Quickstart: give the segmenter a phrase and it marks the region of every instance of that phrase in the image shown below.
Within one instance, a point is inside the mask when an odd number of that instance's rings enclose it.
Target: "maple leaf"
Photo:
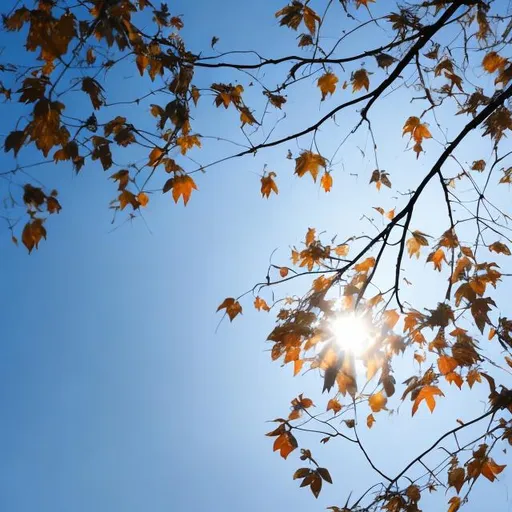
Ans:
[[[35,218],[33,221],[26,224],[22,232],[22,242],[28,250],[29,254],[35,248],[37,249],[40,241],[42,238],[46,239],[47,232],[43,224],[43,219]]]
[[[334,414],[336,414],[340,412],[342,408],[342,406],[339,402],[339,401],[334,398],[333,398],[328,401],[326,411],[332,410]]]
[[[146,207],[149,202],[149,198],[147,194],[144,192],[140,192],[136,197],[137,200],[141,207]]]
[[[412,417],[416,413],[419,405],[424,399],[426,403],[432,413],[435,408],[436,403],[434,396],[444,396],[443,392],[436,386],[427,385],[422,387],[417,395],[412,408]]]
[[[309,6],[305,6],[303,15],[304,23],[310,34],[314,36],[316,32],[316,25],[321,22],[320,16],[313,10]]]
[[[339,81],[337,76],[333,72],[327,72],[318,79],[317,86],[319,87],[322,94],[322,101],[324,101],[328,94],[332,95],[336,89],[336,85]]]
[[[406,243],[408,251],[410,257],[416,256],[418,259],[420,254],[420,250],[422,246],[428,246],[429,244],[425,234],[419,231],[414,231],[411,238]]]
[[[82,79],[82,91],[86,92],[89,96],[94,109],[97,110],[105,103],[105,99],[103,95],[103,89],[101,85],[94,79],[90,77],[86,77]]]
[[[185,135],[177,138],[176,142],[178,146],[180,146],[181,150],[181,154],[184,155],[192,148],[196,146],[200,148],[201,146],[201,142],[199,138],[201,136],[197,135]]]
[[[423,139],[433,138],[428,128],[427,124],[421,122],[419,118],[415,116],[410,116],[406,121],[403,128],[403,135],[410,133],[412,141],[413,139],[415,143],[413,148],[416,153],[418,158],[422,150],[422,143]]]
[[[270,312],[270,308],[267,304],[265,300],[258,296],[255,299],[254,303],[254,307],[259,311],[263,310],[268,312],[269,310]]]
[[[458,365],[458,364],[457,360],[452,357],[448,356],[441,356],[440,358],[439,356],[437,363],[441,374],[446,375],[452,372]]]
[[[326,168],[327,164],[326,159],[319,154],[314,153],[310,151],[302,151],[299,156],[294,160],[296,161],[295,172],[299,177],[303,177],[308,171],[313,178],[314,181],[316,182],[320,167]]]
[[[440,272],[442,268],[442,264],[443,260],[446,264],[447,263],[446,256],[444,251],[442,248],[438,248],[437,250],[429,254],[426,261],[428,262],[432,262],[434,265],[434,269]]]
[[[113,174],[110,178],[118,182],[118,190],[121,191],[123,190],[128,186],[130,179],[129,171],[127,170],[120,170]]]
[[[492,51],[485,55],[482,61],[482,67],[489,73],[493,73],[498,70],[504,67],[508,63],[507,59],[503,58],[496,52]]]
[[[271,171],[268,175],[261,177],[261,193],[263,197],[269,198],[270,194],[273,192],[278,195],[278,188],[274,180],[276,176],[275,172]]]
[[[394,63],[397,59],[390,55],[382,53],[375,55],[375,57],[377,61],[378,67],[385,69],[386,69]]]
[[[290,453],[298,447],[297,441],[293,435],[289,432],[285,432],[278,437],[276,439],[273,446],[273,451],[279,451],[281,456],[286,459]]]
[[[372,412],[377,413],[384,409],[385,410],[386,409],[387,399],[382,392],[378,392],[371,395],[368,401],[370,407],[372,411]]]
[[[364,5],[367,9],[368,7],[368,3],[373,3],[376,1],[374,0],[356,0],[356,6],[357,10],[360,6]]]
[[[368,92],[369,88],[369,75],[367,71],[363,68],[356,71],[352,74],[352,80],[351,78],[352,86],[352,92],[356,92],[360,90],[364,87]]]
[[[186,206],[191,196],[192,190],[198,190],[196,185],[193,179],[188,175],[184,174],[182,175],[178,175],[174,177],[169,179],[164,185],[163,189],[163,193],[165,193],[172,189],[172,196],[176,204],[182,195],[184,204]]]
[[[332,177],[331,173],[326,171],[323,175],[321,180],[320,181],[320,185],[326,192],[330,192],[332,187]]]
[[[448,473],[448,483],[449,487],[454,487],[459,494],[465,480],[465,472],[464,468],[457,467],[453,467]]]
[[[313,228],[308,228],[308,230],[305,238],[305,242],[307,246],[308,246],[312,245],[315,241],[316,237],[316,230]]]
[[[499,254],[503,254],[509,256],[511,255],[511,252],[508,246],[501,242],[498,241],[493,243],[488,247],[489,251],[498,253]]]
[[[227,298],[217,307],[217,312],[223,309],[225,309],[230,321],[233,321],[237,315],[242,313],[242,307],[236,299],[232,298]]]
[[[450,498],[449,502],[448,502],[450,506],[449,507],[447,512],[456,512],[460,509],[461,503],[461,499],[457,496],[453,496],[455,497]]]

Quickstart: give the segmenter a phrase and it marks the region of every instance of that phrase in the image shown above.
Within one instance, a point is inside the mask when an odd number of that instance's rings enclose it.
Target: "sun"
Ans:
[[[352,312],[350,313],[341,313],[330,321],[330,329],[338,346],[344,350],[351,353],[356,357],[362,357],[373,344],[373,338],[369,323],[362,315]]]

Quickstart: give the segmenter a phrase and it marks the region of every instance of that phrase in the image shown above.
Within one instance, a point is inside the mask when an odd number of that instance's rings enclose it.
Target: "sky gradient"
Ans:
[[[272,441],[263,435],[274,427],[265,421],[287,414],[289,401],[303,391],[318,396],[320,380],[312,374],[292,380],[290,368],[271,362],[264,340],[273,326],[273,316],[255,312],[246,301],[243,316],[230,324],[214,311],[224,297],[238,295],[264,279],[270,254],[278,247],[276,261],[287,262],[289,246],[300,242],[308,227],[349,236],[356,229],[362,212],[384,201],[367,183],[372,161],[362,168],[359,153],[343,154],[332,193],[326,196],[315,183],[292,178],[293,165],[284,158],[287,146],[270,151],[260,160],[232,160],[197,178],[198,190],[185,208],[167,196],[153,196],[142,220],[112,223],[108,205],[115,191],[98,165],[86,168],[77,176],[64,165],[36,169],[32,174],[58,188],[63,210],[48,226],[48,237],[32,255],[12,244],[8,230],[0,231],[2,262],[0,299],[2,346],[0,361],[0,510],[8,512],[102,512],[235,511],[251,512],[289,510],[308,512],[343,503],[351,489],[363,490],[376,479],[358,452],[341,444],[318,448],[318,438],[311,437],[311,447],[332,474],[335,485],[326,487],[318,500],[292,480],[292,473],[302,464],[294,452],[286,462],[272,452]],[[221,10],[217,2],[170,2],[171,12],[185,15],[184,38],[193,49],[208,48],[212,36],[219,36],[218,51],[236,47],[259,48],[265,55],[295,47],[294,35],[279,27],[273,13],[285,3],[223,0]],[[378,420],[365,442],[379,464],[398,470],[408,458],[407,446],[429,446],[433,433],[447,426],[443,419],[465,416],[467,405],[488,394],[483,388],[455,401],[439,401],[437,414],[431,417],[422,410],[411,422],[408,404],[400,414]],[[512,510],[512,498],[508,496],[509,468],[495,484],[479,480],[467,511]],[[404,171],[415,155],[404,155],[402,147],[381,147],[384,161],[404,172],[396,179],[406,188],[419,180]],[[259,177],[264,163],[278,172],[280,193],[269,201],[261,199]],[[375,109],[376,119],[389,119],[389,125],[400,133],[407,107],[384,105]],[[302,116],[315,115],[324,107],[305,94],[296,104],[290,123],[301,123]],[[197,120],[201,133],[214,133],[216,124],[224,122],[220,112]],[[433,190],[420,214],[424,231],[436,227],[436,217],[428,214],[435,197]],[[425,498],[425,510],[434,510],[448,499],[440,489],[438,498]],[[7,134],[13,124],[11,112],[0,120],[0,134]],[[1,35],[1,44],[10,51],[7,35]],[[349,126],[356,113],[341,121]],[[209,146],[209,155],[217,155],[215,147]],[[358,142],[369,144],[365,134]],[[428,155],[420,166],[428,167]],[[467,160],[474,158],[469,147]],[[10,59],[24,58],[11,53]]]

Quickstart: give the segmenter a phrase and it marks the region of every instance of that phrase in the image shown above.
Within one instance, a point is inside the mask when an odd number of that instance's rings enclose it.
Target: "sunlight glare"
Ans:
[[[342,314],[331,321],[331,330],[335,338],[336,343],[343,349],[357,357],[361,357],[372,345],[372,341],[369,326],[363,317],[354,313]]]

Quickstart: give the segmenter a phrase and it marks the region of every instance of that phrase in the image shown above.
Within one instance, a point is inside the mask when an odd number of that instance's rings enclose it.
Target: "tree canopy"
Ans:
[[[276,325],[268,337],[271,359],[289,367],[296,378],[312,370],[321,375],[314,400],[304,393],[293,398],[269,433],[274,449],[285,459],[298,452],[301,462],[292,477],[318,497],[324,484],[336,484],[335,469],[323,467],[310,443],[355,445],[374,473],[366,491],[358,496],[345,489],[346,500],[328,507],[334,512],[386,510],[392,512],[421,510],[421,496],[436,491],[446,493],[446,511],[455,512],[469,501],[472,488],[483,479],[494,482],[506,467],[498,450],[512,443],[512,320],[507,317],[509,304],[498,291],[505,288],[512,245],[509,187],[512,181],[507,134],[512,130],[510,99],[512,95],[512,7],[506,2],[487,0],[412,0],[403,3],[380,0],[294,0],[270,15],[286,31],[297,50],[289,54],[263,55],[257,48],[217,51],[223,35],[212,37],[210,48],[190,48],[182,34],[186,21],[169,6],[144,0],[41,0],[31,3],[18,1],[3,17],[4,30],[12,33],[12,45],[26,48],[25,60],[14,63],[4,51],[0,87],[13,128],[4,138],[4,151],[12,161],[0,174],[5,198],[2,216],[14,242],[31,251],[42,248],[55,214],[66,215],[65,201],[51,183],[42,183],[34,176],[41,165],[71,166],[77,174],[99,165],[106,174],[112,194],[111,209],[115,218],[138,219],[156,194],[168,194],[175,203],[201,200],[201,194],[216,193],[202,186],[203,175],[213,173],[230,159],[262,162],[259,189],[263,200],[279,200],[279,178],[287,173],[315,182],[324,194],[356,174],[361,197],[377,189],[382,202],[339,233],[326,233],[305,225],[305,239],[292,246],[288,261],[271,260],[264,278],[247,292],[236,290],[217,307],[231,321],[239,319],[245,307],[276,314]],[[394,473],[376,464],[361,435],[394,411],[413,416],[426,409],[435,415],[437,403],[455,389],[465,393],[483,385],[489,389],[484,411],[476,406]],[[136,96],[110,101],[122,75],[135,84]],[[193,126],[212,111],[218,120],[210,135],[198,133]],[[279,151],[283,167],[270,169],[264,162],[267,151]],[[342,154],[357,154],[362,168],[345,171]],[[424,275],[433,282],[434,293],[424,294]],[[282,236],[283,245],[295,242]]]

